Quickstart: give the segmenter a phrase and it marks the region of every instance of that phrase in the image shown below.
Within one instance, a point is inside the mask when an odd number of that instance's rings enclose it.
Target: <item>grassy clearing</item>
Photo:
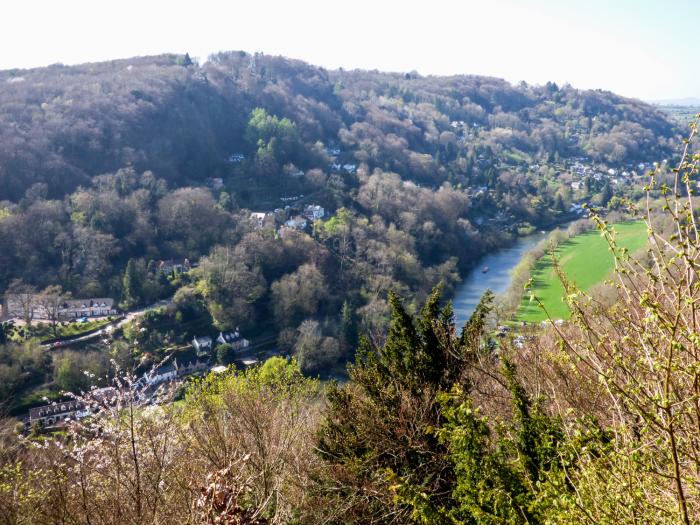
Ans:
[[[614,259],[605,240],[598,231],[591,231],[574,237],[558,247],[556,253],[560,264],[567,276],[571,279],[584,291],[605,279],[614,270]],[[547,255],[538,262],[533,273],[533,293],[542,300],[553,318],[567,319],[571,314],[562,298],[564,293],[563,288],[552,266],[551,258]],[[633,252],[643,247],[646,243],[646,226],[643,221],[614,224],[619,245]],[[535,302],[530,302],[528,297],[525,297],[517,313],[517,320],[532,322],[543,321],[547,317]]]
[[[43,340],[48,339],[52,339],[55,337],[63,339],[77,337],[104,327],[114,322],[116,317],[112,316],[108,318],[91,319],[86,322],[68,321],[59,323],[56,336],[54,336],[50,323],[46,322],[39,322],[32,327],[31,337],[36,337]]]

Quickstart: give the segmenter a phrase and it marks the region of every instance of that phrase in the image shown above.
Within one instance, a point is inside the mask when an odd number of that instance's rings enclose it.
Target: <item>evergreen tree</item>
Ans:
[[[348,387],[330,386],[328,394],[329,407],[325,424],[321,430],[318,448],[323,458],[333,465],[333,471],[338,477],[332,482],[343,484],[348,491],[358,494],[373,492],[377,496],[367,499],[361,496],[350,512],[353,516],[349,522],[366,523],[407,522],[411,511],[409,505],[397,504],[389,487],[389,479],[394,476],[430,495],[436,506],[453,506],[449,502],[454,481],[454,473],[449,461],[447,448],[439,442],[433,429],[440,427],[444,417],[437,397],[457,384],[468,390],[467,371],[479,353],[490,346],[485,344],[485,317],[490,310],[491,294],[485,296],[461,338],[456,335],[451,304],[440,308],[441,288],[437,286],[415,319],[408,313],[397,296],[390,293],[392,320],[385,344],[379,349],[365,339],[361,339],[355,363],[349,366],[349,374],[352,381]]]
[[[123,279],[122,301],[121,306],[125,309],[129,309],[139,304],[142,301],[144,280],[137,261],[134,259],[129,259]]]
[[[355,346],[357,342],[357,331],[355,313],[348,300],[345,300],[341,312],[340,338],[344,351]]]

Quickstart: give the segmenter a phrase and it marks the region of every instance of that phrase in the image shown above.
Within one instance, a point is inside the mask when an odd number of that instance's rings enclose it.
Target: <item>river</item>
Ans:
[[[498,295],[505,292],[509,287],[511,280],[511,272],[525,253],[536,246],[541,240],[546,239],[549,232],[544,232],[518,238],[513,244],[484,256],[456,289],[452,300],[454,310],[456,326],[460,329],[473,312],[484,292],[489,289]],[[488,267],[488,272],[483,273],[483,267]]]

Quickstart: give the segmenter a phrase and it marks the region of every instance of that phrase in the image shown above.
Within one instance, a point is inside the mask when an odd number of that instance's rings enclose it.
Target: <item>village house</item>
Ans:
[[[197,357],[194,361],[190,361],[183,364],[178,363],[177,358],[173,358],[172,362],[168,363],[163,363],[148,373],[143,376],[143,382],[149,386],[154,386],[202,371],[207,370],[209,366],[207,361],[200,361]]]
[[[186,363],[180,366],[175,359],[174,364],[176,369],[178,377],[188,376],[208,369],[209,365],[207,361],[201,361],[197,358],[195,361],[191,361]]]
[[[236,351],[240,351],[245,349],[250,346],[250,341],[242,337],[238,328],[234,331],[226,333],[220,332],[220,333],[216,340],[218,344],[230,344],[232,348]]]
[[[43,406],[30,409],[29,414],[29,419],[30,425],[38,424],[40,427],[45,428],[58,426],[68,421],[78,419],[84,417],[89,414],[89,411],[84,403],[73,400]]]
[[[250,214],[250,219],[256,229],[262,228],[264,226],[264,222],[268,214],[264,212],[254,212]]]
[[[310,221],[321,219],[325,216],[325,212],[324,208],[318,205],[307,205],[304,210],[303,215]]]
[[[245,160],[245,155],[242,153],[233,153],[227,158],[228,162],[233,163],[239,163]]]
[[[172,364],[164,364],[157,367],[144,376],[146,383],[150,386],[157,385],[175,379],[177,376],[177,368]]]
[[[114,300],[110,298],[97,298],[95,299],[70,299],[64,302],[61,310],[59,314],[59,318],[72,319],[86,317],[94,317],[114,315],[118,313],[114,306]]]
[[[29,410],[29,421],[30,425],[37,425],[43,428],[57,427],[69,421],[83,418],[91,414],[91,409],[86,403],[80,400],[71,399],[65,401],[52,403],[48,405],[32,408]],[[90,394],[91,398],[98,402],[110,401],[116,390],[112,387],[106,387],[94,390]]]
[[[115,315],[118,313],[114,305],[114,299],[108,298],[73,299],[71,298],[64,301],[60,306],[58,313],[58,318],[66,320],[76,319],[86,317],[95,317]],[[4,319],[21,318],[24,314],[24,308],[19,296],[11,294],[6,294],[2,306],[2,315],[0,319]],[[29,307],[33,313],[33,318],[39,320],[50,319],[49,313],[43,305],[41,295],[35,294],[29,297]]]
[[[197,356],[201,356],[206,355],[211,352],[212,348],[212,338],[208,336],[198,337],[195,336],[192,343],[197,353]]]
[[[185,258],[184,259],[178,260],[173,259],[167,260],[162,260],[158,262],[157,270],[159,274],[160,273],[168,275],[174,272],[179,273],[185,273],[189,271],[192,267],[189,259]]]
[[[284,222],[285,227],[297,230],[304,230],[307,226],[307,220],[303,217],[299,216],[295,216]]]

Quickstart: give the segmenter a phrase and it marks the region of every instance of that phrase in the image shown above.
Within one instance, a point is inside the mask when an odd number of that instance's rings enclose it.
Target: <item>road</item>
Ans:
[[[116,329],[120,328],[149,311],[168,306],[172,304],[172,298],[166,300],[162,300],[154,304],[147,307],[129,312],[119,319],[95,332],[76,338],[55,343],[50,343],[42,345],[45,348],[63,348],[87,341],[93,340],[109,334]]]

